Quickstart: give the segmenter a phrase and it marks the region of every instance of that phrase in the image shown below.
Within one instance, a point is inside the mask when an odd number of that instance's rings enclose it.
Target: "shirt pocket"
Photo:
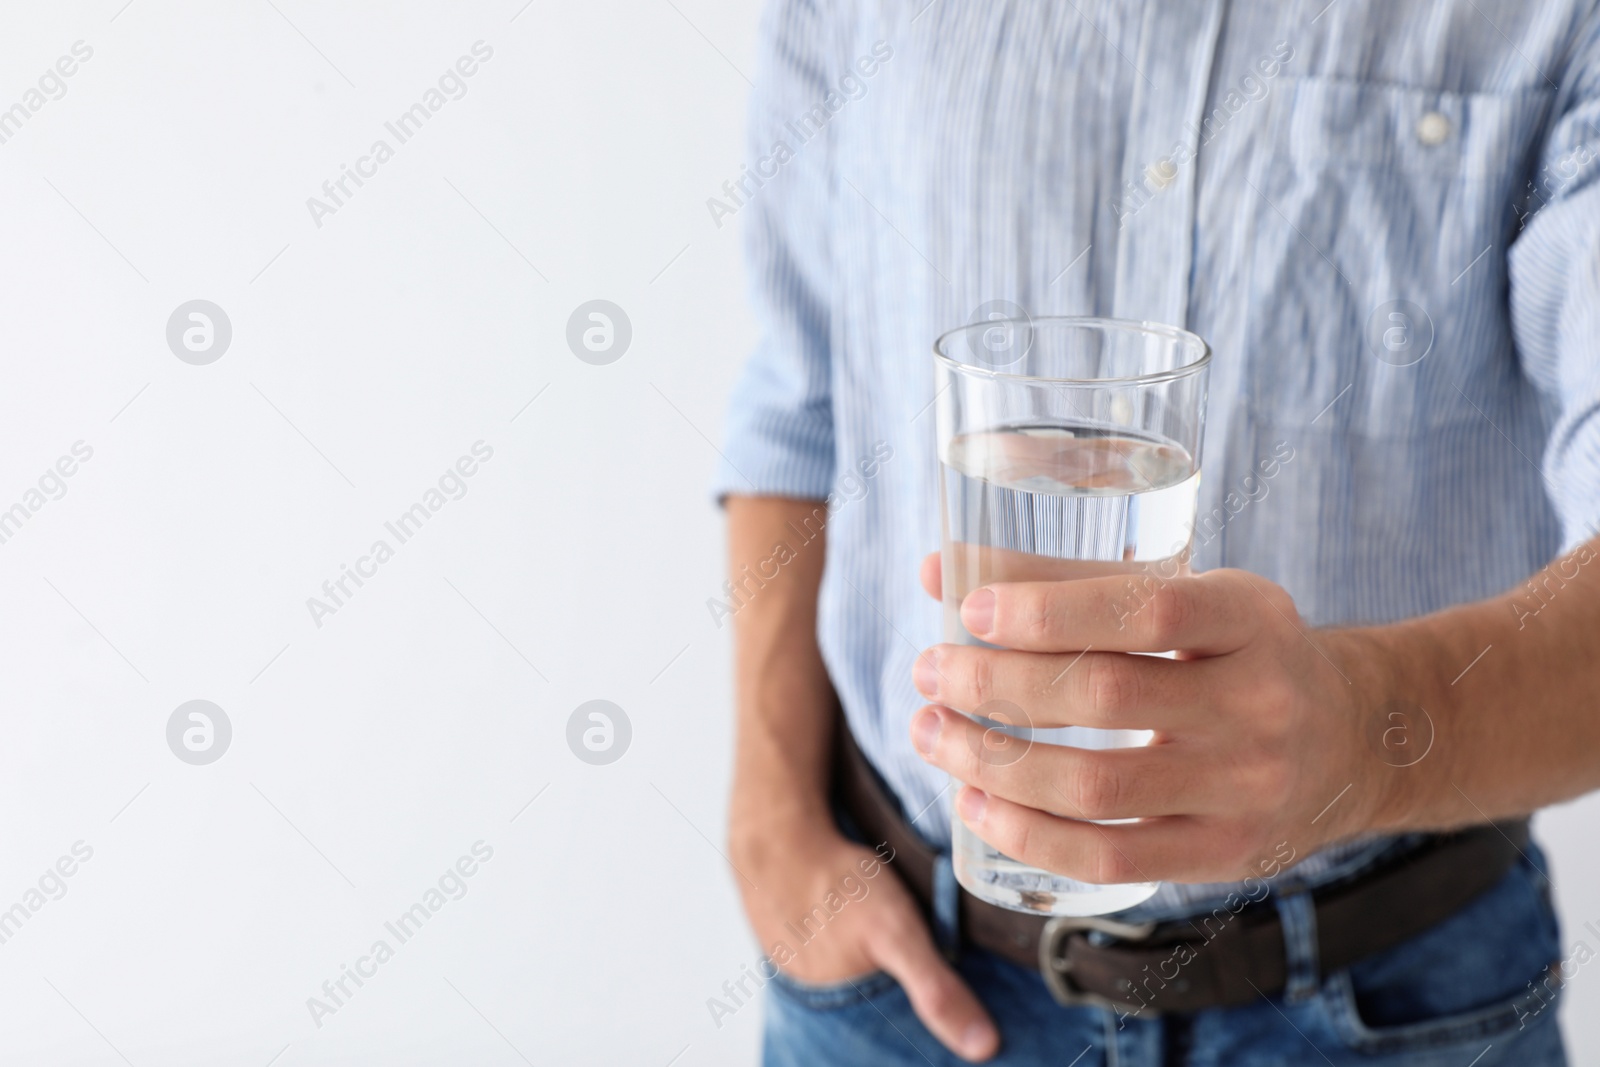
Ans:
[[[1367,436],[1412,436],[1479,415],[1455,386],[1471,379],[1487,390],[1509,383],[1516,373],[1506,300],[1505,255],[1552,94],[1542,90],[1464,93],[1340,79],[1302,77],[1275,98],[1252,169],[1252,207],[1245,212],[1251,261],[1246,361],[1248,401],[1256,414],[1282,426],[1318,422]]]

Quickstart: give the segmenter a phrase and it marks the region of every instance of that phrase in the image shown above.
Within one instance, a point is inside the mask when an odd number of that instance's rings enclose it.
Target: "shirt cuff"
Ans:
[[[836,471],[831,425],[827,413],[765,408],[731,413],[721,460],[712,482],[712,498],[720,505],[729,494],[784,497],[807,500],[824,500],[830,492]]]

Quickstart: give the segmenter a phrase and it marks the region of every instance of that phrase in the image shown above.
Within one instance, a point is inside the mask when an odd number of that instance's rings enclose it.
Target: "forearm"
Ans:
[[[1443,828],[1518,815],[1600,788],[1600,539],[1596,539],[1554,561],[1525,584],[1498,597],[1397,624],[1364,631],[1389,664],[1388,697],[1404,715],[1406,705],[1426,711],[1426,717],[1410,712],[1408,741],[1419,746],[1408,758],[1416,758],[1431,722],[1432,749],[1411,767],[1376,766],[1376,783],[1387,798],[1377,819],[1383,829]],[[1384,717],[1386,702],[1373,711]]]
[[[825,669],[816,637],[817,601],[823,567],[824,537],[815,533],[828,514],[820,501],[731,496],[727,501],[730,573],[734,584],[734,633],[736,685],[736,748],[728,841],[735,854],[756,859],[769,841],[825,832],[832,825],[826,802],[836,696]]]

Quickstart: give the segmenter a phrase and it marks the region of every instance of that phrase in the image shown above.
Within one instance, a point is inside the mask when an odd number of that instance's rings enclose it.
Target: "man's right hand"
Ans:
[[[903,987],[914,1011],[936,1038],[962,1058],[978,1062],[992,1057],[999,1047],[999,1035],[985,1008],[939,952],[912,895],[880,854],[846,839],[830,827],[788,839],[768,835],[733,858],[745,876],[740,881],[746,913],[763,949],[772,954],[786,975],[809,984],[857,982],[877,971],[886,972]],[[846,903],[831,916],[823,902],[831,893]],[[780,941],[794,954],[772,953]]]
[[[827,799],[837,699],[817,642],[817,602],[823,569],[827,507],[822,500],[728,496],[730,593],[734,593],[735,668],[737,723],[733,789],[728,839],[749,919],[761,945],[789,975],[806,984],[841,983],[883,970],[901,984],[919,1018],[942,1043],[968,1060],[988,1059],[999,1047],[998,1031],[979,1002],[939,953],[909,892],[873,851],[846,840],[834,827]],[[823,924],[814,909],[827,916],[829,893],[847,902]],[[803,944],[794,932],[808,918],[815,933]],[[780,941],[795,954],[772,951]],[[863,860],[875,874],[864,878]]]

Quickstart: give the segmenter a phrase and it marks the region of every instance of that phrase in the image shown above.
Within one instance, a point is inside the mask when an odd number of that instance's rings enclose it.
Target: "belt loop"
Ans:
[[[959,915],[960,909],[960,887],[954,875],[952,856],[950,852],[940,852],[934,862],[932,884],[932,922],[934,939],[946,957],[952,961],[958,957],[960,941]]]
[[[1281,921],[1286,959],[1286,976],[1285,999],[1290,1002],[1303,1001],[1315,995],[1320,987],[1320,965],[1318,957],[1316,911],[1312,895],[1307,891],[1302,890],[1280,895],[1275,894],[1275,902]]]

